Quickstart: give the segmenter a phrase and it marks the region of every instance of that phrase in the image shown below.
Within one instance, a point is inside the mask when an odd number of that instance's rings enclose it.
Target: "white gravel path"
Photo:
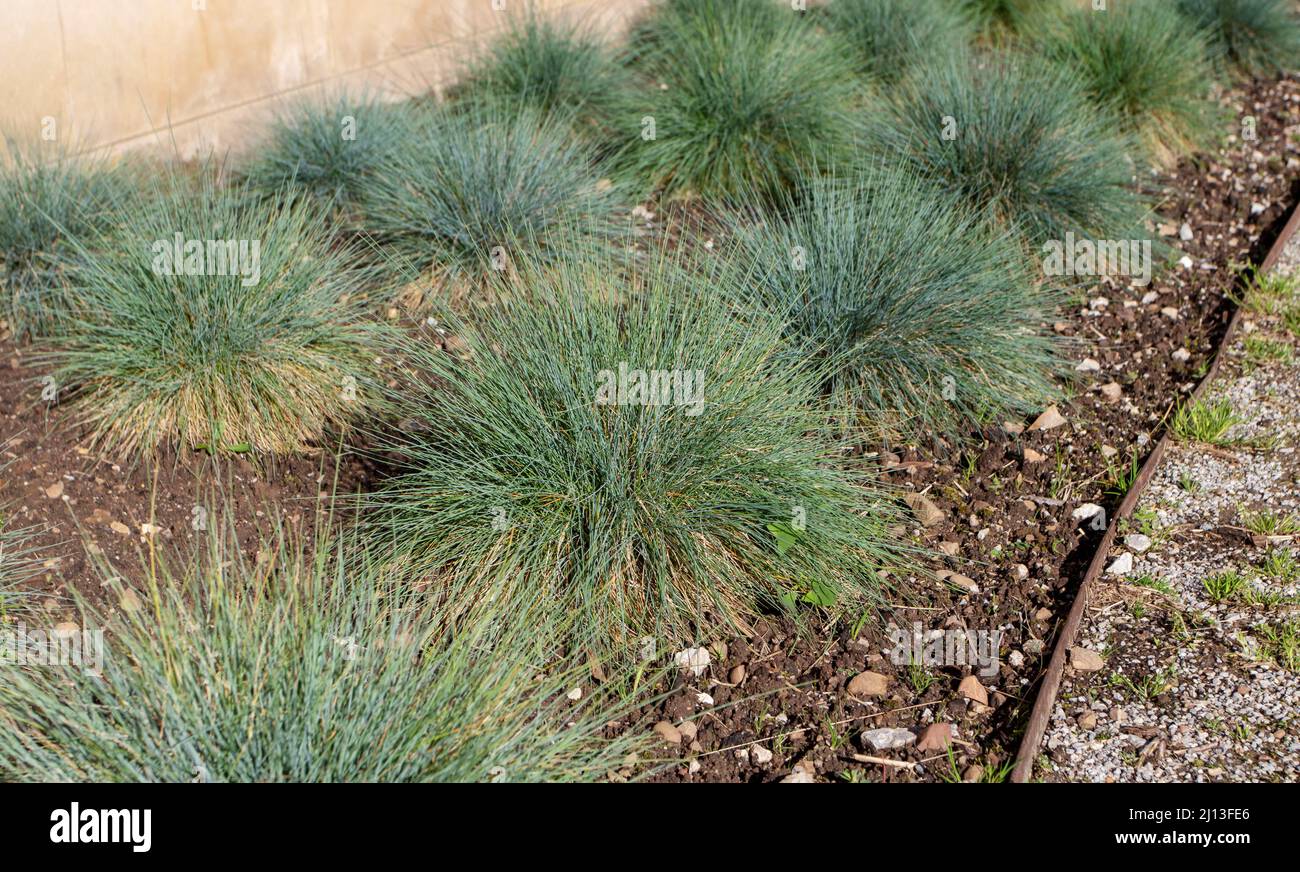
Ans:
[[[1038,776],[1050,780],[1105,782],[1300,781],[1300,677],[1295,660],[1281,654],[1275,638],[1288,626],[1300,634],[1300,570],[1285,570],[1286,555],[1300,562],[1300,537],[1264,540],[1247,528],[1258,512],[1300,518],[1300,345],[1271,318],[1245,318],[1231,358],[1208,394],[1211,401],[1227,398],[1242,421],[1228,435],[1252,443],[1254,447],[1171,445],[1130,524],[1155,540],[1146,553],[1133,553],[1133,568],[1126,576],[1100,579],[1075,645],[1103,654],[1102,670],[1082,674],[1068,668],[1047,735]],[[1244,342],[1251,335],[1288,342],[1295,350],[1293,361],[1268,363],[1248,372]],[[1227,597],[1212,596],[1205,580],[1234,571],[1240,578],[1238,591]],[[1300,238],[1290,242],[1279,267],[1300,276]]]

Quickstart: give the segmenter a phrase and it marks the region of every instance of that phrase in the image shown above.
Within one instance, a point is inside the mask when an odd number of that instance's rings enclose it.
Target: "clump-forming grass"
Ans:
[[[266,141],[257,146],[257,157],[243,170],[253,187],[269,197],[281,196],[285,191],[309,195],[329,210],[347,214],[353,211],[359,196],[369,182],[383,154],[395,145],[409,122],[408,115],[421,111],[407,104],[382,104],[375,95],[343,95],[327,100],[303,101],[283,107],[272,123]]]
[[[470,349],[466,364],[423,343],[409,351],[414,362],[404,414],[412,424],[388,443],[405,469],[371,499],[379,526],[397,556],[465,599],[520,589],[528,597],[553,600],[574,611],[579,642],[617,655],[644,635],[682,643],[741,627],[759,609],[807,604],[855,609],[879,606],[886,585],[879,573],[899,560],[885,530],[896,513],[857,476],[831,464],[826,449],[808,434],[820,421],[814,400],[820,375],[780,358],[785,346],[779,322],[746,318],[723,295],[709,292],[713,278],[688,275],[662,260],[639,266],[591,258],[527,276],[531,301],[514,300],[478,313],[472,324],[448,320]]]
[[[1243,349],[1245,357],[1245,367],[1248,372],[1252,371],[1262,366],[1273,364],[1290,364],[1294,355],[1294,350],[1290,344],[1283,341],[1255,335],[1250,335],[1243,340]]]
[[[16,527],[7,513],[0,513],[0,629],[20,609],[30,597],[29,592],[21,587],[21,583],[36,573],[39,565],[30,546],[32,530]],[[3,447],[7,449],[11,443],[5,443]]]
[[[954,51],[973,39],[974,27],[971,17],[949,0],[836,0],[825,8],[827,26],[856,53],[860,71],[876,84],[889,85],[895,82],[925,55]]]
[[[751,298],[789,324],[802,352],[811,358],[827,357],[835,367],[830,389],[836,409],[853,410],[881,432],[892,435],[949,432],[1002,415],[1028,413],[1056,394],[1051,375],[1060,368],[1042,324],[1055,303],[1052,295],[1031,283],[1029,267],[1014,238],[929,186],[898,173],[879,172],[863,185],[821,181],[784,206],[784,215],[735,227],[740,248],[733,292]]]
[[[1132,169],[1127,158],[1130,140],[1114,132],[1112,123],[1092,110],[1079,89],[1077,76],[1039,61],[1011,56],[973,57],[958,55],[929,63],[895,88],[867,135],[877,159],[900,163],[980,208],[992,210],[1000,220],[1020,229],[1032,245],[1063,239],[1068,231],[1085,238],[1119,240],[1146,238],[1143,223],[1149,208],[1131,186]]]
[[[1176,0],[1176,6],[1194,26],[1200,28],[1206,33],[1212,53],[1219,64],[1244,76],[1266,75],[1294,68],[1300,51],[1300,22],[1295,13],[1295,6],[1287,0]]]
[[[9,781],[143,782],[567,781],[593,779],[618,766],[628,745],[599,738],[605,719],[589,708],[594,696],[574,705],[563,695],[580,677],[554,660],[545,637],[553,617],[535,602],[480,615],[475,621],[452,626],[426,594],[414,594],[376,561],[324,543],[304,552],[288,541],[269,546],[266,561],[246,561],[232,534],[214,535],[209,549],[189,563],[160,555],[145,572],[134,610],[124,610],[109,621],[83,606],[82,627],[104,630],[105,655],[98,675],[77,666],[6,666],[0,689],[0,778]],[[122,596],[119,580],[106,581]]]
[[[1267,622],[1258,624],[1252,627],[1261,640],[1261,653],[1278,664],[1282,668],[1292,672],[1300,672],[1300,620],[1292,619],[1287,621]]]
[[[1210,600],[1216,603],[1221,603],[1232,599],[1248,585],[1248,579],[1241,573],[1235,569],[1231,569],[1208,576],[1202,580],[1203,589]]]
[[[1283,328],[1295,336],[1300,336],[1300,284],[1293,276],[1278,270],[1263,272],[1255,268],[1244,272],[1245,288],[1236,301],[1254,314],[1279,319]]]
[[[1267,536],[1290,536],[1300,534],[1300,516],[1267,510],[1251,511],[1244,509],[1240,511],[1242,525],[1250,532]]]
[[[256,201],[244,187],[219,188],[209,176],[191,186],[176,181],[121,216],[120,225],[83,249],[69,279],[79,302],[48,352],[58,386],[76,389],[82,416],[99,444],[128,453],[150,454],[167,442],[219,451],[290,453],[318,444],[327,429],[341,429],[374,402],[373,363],[379,327],[365,323],[359,275],[345,249],[332,244],[330,231],[319,210],[295,198],[275,204]]]
[[[1204,144],[1212,127],[1209,113],[1208,90],[1214,76],[1202,37],[1166,0],[1124,0],[1103,11],[1080,6],[1046,22],[1036,38],[1036,50],[1080,75],[1084,89],[1095,105],[1115,117],[1125,129],[1139,137],[1154,156],[1167,162]]]
[[[985,33],[998,36],[1023,32],[1040,21],[1043,14],[1058,10],[1062,5],[1061,0],[944,0],[948,5],[965,13],[978,23]]]
[[[0,286],[3,290],[0,312],[18,336],[41,336],[65,315],[68,303],[65,287],[67,261],[71,251],[68,241],[108,225],[116,205],[133,190],[134,178],[129,167],[94,157],[76,158],[64,146],[6,138],[7,158],[0,158]]]
[[[562,245],[597,245],[613,235],[616,195],[599,184],[602,175],[591,149],[574,138],[566,124],[531,112],[506,112],[497,107],[481,107],[468,111],[440,111],[406,131],[395,148],[388,152],[363,193],[365,224],[389,260],[406,273],[429,274],[434,285],[461,297],[489,282],[495,275],[512,273],[518,260],[543,260],[554,256]],[[575,244],[573,226],[586,228]]]
[[[608,141],[613,117],[622,103],[632,78],[597,35],[578,24],[564,22],[542,16],[531,10],[512,19],[505,32],[471,63],[451,94],[452,100],[499,105],[507,110],[517,107],[573,119],[577,129]]]
[[[662,4],[634,32],[630,50],[647,81],[644,101],[623,114],[637,120],[638,128],[621,131],[626,140],[620,155],[620,168],[647,189],[663,188],[669,195],[731,195],[752,189],[783,190],[812,168],[845,164],[854,152],[854,113],[858,92],[851,55],[785,4],[760,0],[700,0]]]
[[[1182,405],[1176,412],[1170,426],[1170,431],[1174,438],[1180,441],[1206,444],[1220,446],[1231,444],[1232,440],[1227,435],[1233,426],[1243,423],[1243,419],[1236,415],[1230,403],[1226,398],[1213,402],[1198,400]]]

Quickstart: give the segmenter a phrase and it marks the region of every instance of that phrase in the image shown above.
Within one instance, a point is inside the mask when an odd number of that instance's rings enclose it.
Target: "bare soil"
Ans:
[[[255,462],[240,455],[212,456],[202,451],[170,452],[148,462],[132,462],[90,449],[75,403],[62,405],[44,401],[45,371],[25,363],[30,351],[8,339],[0,344],[0,504],[7,528],[29,531],[25,546],[35,558],[37,572],[25,585],[53,621],[74,619],[73,590],[100,609],[116,606],[106,600],[104,564],[128,579],[139,578],[142,557],[151,539],[181,552],[205,540],[208,524],[228,524],[249,558],[274,541],[278,529],[310,539],[318,522],[330,514],[334,496],[366,488],[371,469],[349,454],[340,462],[336,445],[313,456]]]

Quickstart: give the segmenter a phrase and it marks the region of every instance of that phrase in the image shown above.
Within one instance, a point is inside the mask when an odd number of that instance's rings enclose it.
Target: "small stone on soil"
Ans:
[[[1106,572],[1112,575],[1125,575],[1132,571],[1133,565],[1133,557],[1131,553],[1125,552],[1116,559],[1107,567]]]
[[[947,749],[951,744],[953,736],[952,725],[947,723],[936,723],[928,726],[923,730],[918,738],[916,747],[918,751],[942,751]]]
[[[1063,417],[1056,406],[1050,406],[1028,427],[1030,431],[1046,430],[1053,429],[1067,423],[1067,419]]]
[[[889,680],[888,676],[870,671],[859,673],[849,681],[847,688],[849,695],[860,698],[884,695],[887,691]]]
[[[917,736],[907,729],[885,727],[864,731],[859,737],[864,747],[869,746],[876,751],[896,749],[908,746],[915,742]]]
[[[682,741],[682,734],[680,730],[667,721],[660,721],[654,725],[654,732],[660,736],[667,743],[677,745]]]
[[[816,783],[816,775],[815,768],[812,762],[808,760],[802,760],[794,766],[790,774],[781,779],[780,783]]]
[[[930,500],[925,495],[909,493],[903,495],[903,500],[912,510],[917,519],[922,525],[927,527],[936,525],[944,520],[945,514]]]
[[[687,648],[674,654],[674,664],[684,671],[690,671],[693,675],[698,677],[707,671],[711,662],[711,656],[707,648],[699,647],[695,648]]]
[[[1080,647],[1071,647],[1069,651],[1070,665],[1078,671],[1087,672],[1102,670],[1105,664],[1100,654],[1092,650]]]
[[[1071,514],[1072,518],[1080,520],[1088,520],[1105,511],[1102,507],[1093,503],[1083,503],[1074,510]]]
[[[981,705],[988,706],[988,696],[987,691],[982,684],[977,676],[973,675],[969,675],[962,679],[959,685],[958,690],[959,695]]]
[[[1136,553],[1145,553],[1152,545],[1152,541],[1150,537],[1144,534],[1138,533],[1134,533],[1126,536],[1124,540],[1124,545]]]

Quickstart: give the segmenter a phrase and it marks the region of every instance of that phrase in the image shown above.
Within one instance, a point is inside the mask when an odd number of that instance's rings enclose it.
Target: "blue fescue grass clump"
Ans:
[[[601,185],[603,173],[591,147],[574,137],[567,123],[532,111],[514,112],[497,107],[479,107],[469,111],[440,111],[408,129],[365,187],[362,202],[365,228],[400,272],[428,274],[439,287],[450,287],[457,298],[490,282],[497,275],[510,273],[516,260],[554,257],[562,243],[576,243],[568,229],[579,224],[589,232],[576,244],[597,246],[615,235],[616,192]]]
[[[0,287],[3,291],[0,312],[18,337],[41,336],[66,314],[65,271],[70,250],[69,241],[110,224],[116,206],[131,193],[136,183],[131,167],[98,157],[76,157],[62,144],[6,138],[7,159],[0,159]]]
[[[1053,13],[1064,7],[1064,0],[944,0],[949,4],[971,17],[985,34],[998,38],[1020,34],[1030,31],[1041,20],[1040,16]]]
[[[473,60],[451,93],[452,100],[532,109],[542,114],[572,119],[577,130],[604,141],[610,136],[608,126],[630,83],[631,75],[596,34],[580,24],[545,17],[532,10],[511,19],[503,33],[492,42],[482,55]]]
[[[388,454],[402,469],[371,501],[378,530],[397,557],[431,581],[468,599],[506,595],[553,601],[574,613],[576,643],[619,656],[645,635],[682,643],[737,629],[762,610],[806,605],[855,609],[881,603],[886,584],[880,573],[899,562],[886,530],[895,515],[865,476],[836,466],[822,442],[808,435],[825,421],[815,397],[824,375],[789,357],[779,321],[751,317],[729,297],[713,292],[718,277],[690,274],[664,258],[625,264],[608,257],[567,261],[548,269],[529,269],[522,283],[530,294],[478,312],[470,323],[448,315],[444,322],[466,344],[465,362],[421,341],[411,347],[401,433],[387,437]]]
[[[1068,231],[1085,238],[1122,240],[1144,238],[1148,205],[1133,186],[1132,140],[1114,130],[1114,122],[1092,109],[1080,88],[1077,74],[1030,58],[1008,55],[966,56],[959,54],[927,64],[893,90],[868,129],[867,139],[876,160],[894,162],[956,194],[979,210],[991,210],[997,219],[1020,230],[1032,246],[1064,238]]]
[[[423,110],[409,103],[383,104],[374,94],[340,94],[328,99],[304,100],[281,107],[271,124],[267,139],[257,145],[254,158],[242,169],[253,188],[271,199],[287,190],[311,197],[326,209],[344,218],[354,213],[357,199],[369,182],[383,154],[396,145],[411,116]]]
[[[26,603],[31,597],[30,591],[23,588],[22,584],[39,571],[39,563],[30,545],[33,530],[20,528],[15,525],[8,512],[0,512],[0,632],[7,628],[7,622],[23,614]],[[3,447],[8,448],[10,443],[6,442]]]
[[[574,704],[564,696],[584,675],[560,658],[546,634],[556,618],[541,603],[497,603],[463,622],[449,623],[438,602],[356,549],[324,541],[305,549],[284,538],[263,549],[265,559],[247,560],[232,533],[213,533],[206,550],[189,560],[155,554],[130,596],[135,605],[107,618],[82,605],[81,628],[104,630],[105,652],[98,674],[78,666],[6,665],[0,688],[0,778],[6,781],[145,782],[359,782],[577,781],[597,779],[620,764],[629,743],[601,740],[600,694]],[[105,568],[108,589],[127,602],[121,580]]]
[[[974,23],[967,11],[946,0],[836,0],[824,8],[826,24],[856,55],[860,72],[875,84],[892,85],[918,62],[926,57],[956,50],[974,39]]]
[[[59,389],[71,391],[95,442],[122,453],[150,455],[162,445],[247,452],[292,453],[317,445],[328,431],[343,430],[375,400],[373,359],[380,340],[380,328],[364,322],[363,279],[344,246],[336,245],[318,207],[287,195],[274,204],[252,197],[245,186],[220,187],[209,172],[197,181],[163,179],[151,196],[122,212],[114,229],[81,245],[68,277],[77,305],[52,338],[48,357]]]
[[[1049,21],[1033,37],[1038,51],[1080,75],[1081,83],[1091,101],[1144,143],[1148,152],[1165,161],[1193,151],[1206,142],[1213,128],[1208,97],[1213,75],[1201,34],[1165,0],[1119,0],[1103,11],[1081,6]]]
[[[829,384],[833,405],[850,420],[888,438],[958,433],[976,424],[1031,412],[1057,393],[1052,376],[1062,369],[1044,325],[1058,299],[1032,279],[1032,271],[1017,240],[961,203],[902,173],[880,170],[862,182],[820,181],[762,222],[736,223],[738,269],[729,289],[782,318],[802,355],[835,362]]]
[[[1221,68],[1247,77],[1272,74],[1297,68],[1300,52],[1300,22],[1294,4],[1284,0],[1175,0],[1175,5],[1195,27],[1204,31],[1215,59]]]
[[[701,0],[661,4],[634,30],[629,50],[646,82],[642,97],[621,114],[621,169],[647,190],[661,189],[669,195],[729,195],[756,188],[781,191],[812,167],[843,164],[852,153],[858,90],[851,53],[816,30],[813,21],[780,3],[763,0]]]

